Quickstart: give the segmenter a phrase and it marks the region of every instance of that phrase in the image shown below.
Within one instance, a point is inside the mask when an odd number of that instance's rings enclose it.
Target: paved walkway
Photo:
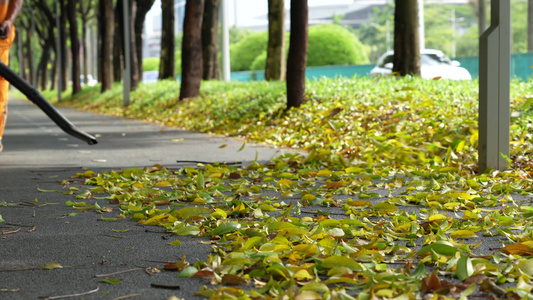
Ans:
[[[184,165],[175,161],[250,161],[255,159],[257,153],[258,160],[264,161],[281,154],[281,150],[247,144],[241,152],[241,140],[188,132],[62,108],[62,113],[79,128],[97,137],[98,145],[90,146],[64,133],[35,106],[28,101],[12,100],[9,107],[8,125],[3,140],[4,150],[0,155],[0,214],[6,222],[0,223],[0,299],[27,299],[83,293],[99,288],[98,292],[86,295],[82,299],[111,299],[131,295],[133,299],[167,299],[173,295],[186,299],[193,299],[200,286],[208,284],[205,280],[192,278],[176,278],[176,273],[166,271],[152,276],[145,271],[145,267],[162,267],[165,261],[177,261],[185,254],[188,261],[206,260],[211,246],[200,244],[200,238],[178,237],[184,245],[178,247],[167,244],[177,237],[163,233],[146,233],[145,228],[127,220],[112,222],[103,222],[97,213],[81,213],[73,217],[66,216],[74,211],[65,205],[65,201],[75,201],[74,196],[41,190],[61,190],[60,182],[88,169],[96,171],[148,166],[160,164],[173,169]],[[118,278],[122,280],[120,284],[101,283],[102,278],[96,276],[134,268],[139,270],[108,277]],[[151,287],[153,283],[180,286],[179,291]],[[65,268],[48,270],[38,269],[52,262],[56,262]],[[118,233],[114,230],[124,229],[129,231]]]

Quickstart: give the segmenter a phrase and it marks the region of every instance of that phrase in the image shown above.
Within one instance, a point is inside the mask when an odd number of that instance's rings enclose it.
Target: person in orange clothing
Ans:
[[[4,64],[8,65],[9,61],[9,51],[14,40],[15,36],[15,29],[13,24],[20,12],[23,0],[0,0],[0,59]],[[8,98],[9,82],[3,78],[0,77],[0,152],[3,150],[2,139],[7,117],[7,108]]]

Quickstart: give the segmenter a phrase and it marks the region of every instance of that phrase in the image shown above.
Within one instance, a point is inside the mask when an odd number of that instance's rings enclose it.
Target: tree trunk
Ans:
[[[123,64],[123,47],[124,43],[123,38],[123,23],[124,25],[123,16],[123,0],[116,1],[116,4],[114,14],[114,19],[115,23],[114,26],[115,30],[113,50],[113,64],[114,82],[121,82],[123,74],[124,65]],[[107,1],[103,0],[101,1]]]
[[[478,21],[479,35],[480,35],[486,30],[487,26],[487,9],[486,0],[478,0]]]
[[[204,0],[187,0],[185,8],[185,15],[182,48],[182,79],[180,91],[180,100],[187,98],[196,97],[199,93],[203,71],[202,60],[202,52],[201,31],[204,7]]]
[[[33,33],[31,29],[31,27],[26,33],[26,37],[25,44],[24,49],[25,47],[25,54],[28,68],[28,72],[25,78],[27,82],[32,83],[33,81],[33,77],[34,71],[33,73],[34,63],[34,56],[31,50],[32,44],[32,39]]]
[[[64,0],[58,0],[60,3],[60,9],[61,13],[60,20],[60,25],[61,37],[62,37],[60,46],[61,48],[61,65],[62,71],[61,69],[62,79],[61,77],[62,85],[62,91],[65,91],[67,89],[68,85],[69,54],[67,44],[67,14],[65,2]]]
[[[70,31],[71,54],[72,58],[72,95],[81,92],[80,75],[81,75],[80,68],[80,46],[78,32],[77,17],[76,4],[76,0],[68,0],[67,7],[68,13],[67,13],[69,21],[70,28],[69,33]]]
[[[79,14],[81,22],[81,33],[82,37],[81,42],[82,52],[83,54],[82,59],[84,83],[88,85],[88,80],[89,70],[88,61],[89,59],[88,54],[89,54],[87,42],[87,33],[89,25],[88,24],[90,19],[94,18],[93,8],[93,4],[92,0],[80,0],[79,3]]]
[[[265,70],[265,80],[285,80],[286,71],[285,46],[285,7],[284,0],[268,0],[268,16],[269,24],[268,35],[269,33],[268,45],[267,58]]]
[[[393,72],[397,72],[401,77],[409,74],[420,76],[421,69],[419,37],[418,18],[418,7],[417,0],[396,0],[395,10],[394,31],[394,51]]]
[[[101,92],[107,91],[112,89],[114,79],[113,78],[113,47],[115,28],[113,5],[112,1],[104,0],[99,0],[99,36],[100,40],[99,61],[99,78],[102,85],[101,88]]]
[[[291,25],[290,43],[287,66],[287,76],[286,80],[287,92],[287,108],[298,107],[305,101],[305,76],[307,56],[308,38],[308,2],[300,0],[291,0],[291,9],[290,13]]]
[[[174,0],[162,0],[161,4],[162,10],[162,24],[161,47],[160,57],[159,74],[159,79],[174,79],[176,74],[175,69],[175,31],[174,26],[175,22],[174,11]]]
[[[134,27],[136,47],[137,67],[139,71],[139,81],[142,81],[142,77],[141,75],[143,71],[142,65],[143,55],[143,43],[144,35],[143,31],[146,15],[153,5],[156,0],[136,0],[137,4],[137,10],[135,18],[135,27]]]
[[[52,45],[47,41],[42,49],[42,54],[39,63],[38,72],[40,88],[42,90],[46,90],[48,83],[48,65],[50,58],[50,56]],[[52,39],[52,43],[53,45],[53,37]]]
[[[87,53],[88,55],[87,38],[87,25],[86,23],[82,21],[82,33],[81,46],[83,55],[82,58],[84,84],[87,85],[88,83],[88,73],[89,75],[88,68],[88,60]]]
[[[139,70],[137,57],[136,44],[135,35],[131,29],[130,32],[130,39],[131,43],[130,48],[131,53],[130,57],[131,73],[131,90],[137,89],[139,85]],[[134,28],[135,24],[136,8],[136,1],[132,0],[129,3],[129,20],[128,25],[129,23],[130,28]]]
[[[528,0],[527,3],[527,51],[532,52],[533,52],[533,0]]]
[[[221,79],[221,75],[218,52],[218,24],[220,0],[206,0],[205,3],[204,13],[202,25],[202,44],[203,56],[202,54],[203,62],[203,80]]]

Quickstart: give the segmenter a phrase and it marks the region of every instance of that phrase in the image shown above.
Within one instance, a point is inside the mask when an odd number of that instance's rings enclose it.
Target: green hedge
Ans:
[[[268,32],[262,32],[258,33],[253,33],[246,37],[236,44],[232,46],[230,50],[231,68],[232,71],[237,71],[250,70],[250,68],[255,59],[264,52],[266,51],[268,43]]]
[[[143,70],[141,71],[157,71],[159,70],[160,58],[156,57],[147,57],[149,58],[144,58],[142,62],[142,66]]]
[[[360,64],[368,64],[369,60],[362,44],[353,33],[339,25],[329,24],[319,25],[309,27],[309,40],[307,66],[343,65]]]
[[[318,25],[309,27],[309,40],[308,49],[307,66],[345,65],[364,64],[369,64],[369,58],[363,44],[348,30],[339,25],[326,24],[324,25]],[[239,44],[239,53],[232,53],[232,71],[251,70],[264,70],[266,65],[268,33],[261,33],[266,35],[261,37],[264,41],[259,39],[259,34],[250,41],[245,38],[246,44]],[[243,45],[254,45],[254,48],[250,48],[247,52]],[[289,46],[289,40],[287,37],[287,54]],[[258,53],[259,48],[263,50]],[[250,56],[254,56],[253,60]]]

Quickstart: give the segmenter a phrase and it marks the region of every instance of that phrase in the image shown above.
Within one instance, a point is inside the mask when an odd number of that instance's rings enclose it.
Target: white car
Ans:
[[[159,77],[159,71],[144,71],[143,74],[143,78],[142,82],[145,83],[154,83],[158,81]]]
[[[425,79],[431,79],[439,77],[443,79],[460,80],[471,80],[472,78],[470,73],[466,69],[461,67],[459,62],[450,60],[441,50],[425,49],[421,51],[421,77]],[[379,58],[377,64],[370,72],[370,76],[374,77],[392,74],[394,53],[393,51],[388,51]]]
[[[88,80],[87,85],[89,86],[93,86],[97,84],[99,82],[90,74],[88,74],[87,77]],[[80,81],[81,85],[85,85],[86,84],[85,80],[84,75],[80,75]]]

